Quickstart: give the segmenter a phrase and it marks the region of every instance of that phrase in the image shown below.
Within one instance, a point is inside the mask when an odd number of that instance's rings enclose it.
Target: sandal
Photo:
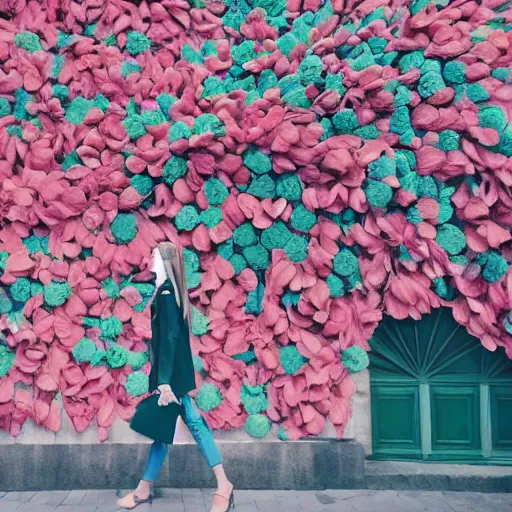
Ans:
[[[225,510],[224,512],[228,512],[232,510],[234,510],[235,506],[234,497],[234,489],[232,489],[229,497],[224,496],[218,493],[215,493],[213,497],[218,496],[227,501],[228,501],[228,506]]]
[[[135,492],[132,492],[117,501],[117,505],[122,508],[130,510],[134,509],[138,506],[142,504],[147,503],[151,504],[153,499],[153,496],[151,495],[147,498],[140,498],[135,495]],[[131,496],[133,500],[133,505],[127,504],[123,504],[124,499],[129,498],[127,497]]]

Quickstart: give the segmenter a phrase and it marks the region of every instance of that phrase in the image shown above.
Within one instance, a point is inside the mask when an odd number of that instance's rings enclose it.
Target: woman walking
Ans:
[[[189,336],[189,305],[183,258],[181,251],[173,243],[162,243],[152,254],[152,269],[156,276],[157,291],[151,304],[152,328],[150,391],[159,393],[158,405],[164,407],[174,402],[182,406],[181,412],[184,421],[198,445],[209,466],[213,469],[217,482],[217,489],[210,512],[227,512],[234,508],[233,486],[226,476],[222,463],[222,459],[211,432],[188,393],[195,388],[195,378]],[[151,447],[148,463],[144,474],[136,489],[118,501],[119,506],[128,509],[132,509],[143,503],[152,502],[152,486],[157,479],[168,451],[167,445],[160,441],[154,441]]]

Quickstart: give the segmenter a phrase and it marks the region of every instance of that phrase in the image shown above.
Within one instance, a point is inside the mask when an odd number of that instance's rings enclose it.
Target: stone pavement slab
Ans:
[[[455,492],[350,490],[300,491],[244,490],[235,491],[235,512],[484,512],[512,512],[512,490],[510,494]],[[0,512],[112,512],[121,510],[116,505],[116,498],[128,491],[115,491],[47,491],[36,493],[9,492],[0,494]],[[209,512],[213,491],[209,489],[157,489],[157,495],[152,504],[145,504],[138,507],[136,512]]]

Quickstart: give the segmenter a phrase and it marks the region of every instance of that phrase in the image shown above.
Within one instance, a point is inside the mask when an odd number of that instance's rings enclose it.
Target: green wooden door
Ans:
[[[421,460],[482,463],[512,463],[512,363],[501,348],[492,354],[454,320],[450,309],[442,308],[418,321],[410,319],[398,321],[386,316],[371,339],[370,368],[372,405],[373,459]]]

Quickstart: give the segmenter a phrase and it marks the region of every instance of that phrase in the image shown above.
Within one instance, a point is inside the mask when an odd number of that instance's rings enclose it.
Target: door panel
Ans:
[[[449,308],[441,308],[417,321],[410,319],[397,321],[388,316],[383,319],[370,342],[370,363],[374,457],[384,459],[410,459],[448,461],[493,462],[512,463],[512,362],[501,348],[491,353],[483,347],[479,340],[469,335],[465,329],[456,323]]]

